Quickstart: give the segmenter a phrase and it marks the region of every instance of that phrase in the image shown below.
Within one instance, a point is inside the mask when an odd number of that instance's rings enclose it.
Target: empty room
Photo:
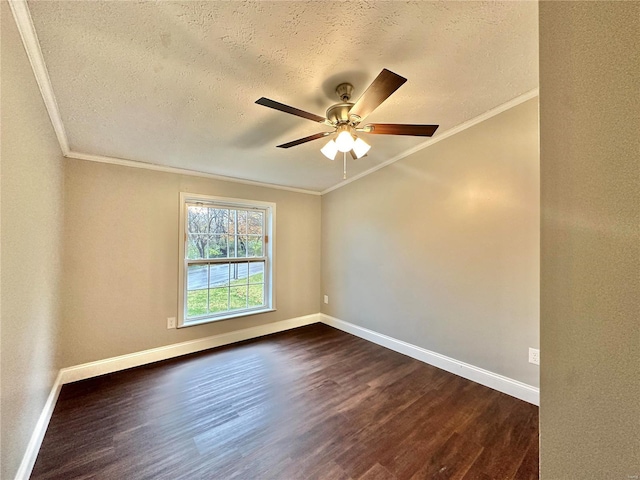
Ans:
[[[0,142],[0,479],[418,480],[423,479],[496,480],[637,480],[640,475],[640,102],[640,1],[96,1],[0,0]]]

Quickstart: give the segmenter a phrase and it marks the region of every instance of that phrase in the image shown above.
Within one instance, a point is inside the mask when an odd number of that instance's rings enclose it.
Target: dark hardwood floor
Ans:
[[[62,389],[31,478],[36,479],[367,479],[400,479],[525,480],[538,478],[538,411],[536,407],[322,324],[316,324],[267,337],[66,385]]]

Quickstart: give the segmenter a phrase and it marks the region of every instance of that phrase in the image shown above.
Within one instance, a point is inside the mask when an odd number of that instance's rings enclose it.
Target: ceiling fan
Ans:
[[[336,92],[341,101],[329,107],[326,112],[326,118],[278,102],[264,97],[260,98],[255,103],[332,127],[333,131],[319,133],[276,146],[280,148],[289,148],[334,134],[336,139],[332,139],[320,150],[327,158],[334,160],[338,151],[344,152],[346,176],[346,152],[350,153],[353,159],[361,158],[369,151],[370,147],[365,141],[358,137],[357,133],[379,134],[386,135],[432,136],[439,125],[373,123],[361,126],[361,122],[408,80],[384,68],[359,99],[354,103],[350,102],[353,86],[348,83],[343,83],[337,86]]]

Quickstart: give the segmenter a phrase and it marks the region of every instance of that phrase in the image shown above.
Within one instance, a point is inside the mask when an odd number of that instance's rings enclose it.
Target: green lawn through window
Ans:
[[[246,278],[231,281],[231,287],[211,288],[209,291],[209,310],[207,310],[207,297],[207,289],[187,291],[187,317],[194,317],[207,314],[254,307],[264,305],[264,296],[263,273],[258,273],[248,277],[248,283]]]

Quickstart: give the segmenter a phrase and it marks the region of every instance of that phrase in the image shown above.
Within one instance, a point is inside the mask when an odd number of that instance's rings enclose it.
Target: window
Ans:
[[[179,327],[188,326],[274,310],[274,279],[273,264],[275,204],[192,194],[180,193],[181,208],[180,223]]]

